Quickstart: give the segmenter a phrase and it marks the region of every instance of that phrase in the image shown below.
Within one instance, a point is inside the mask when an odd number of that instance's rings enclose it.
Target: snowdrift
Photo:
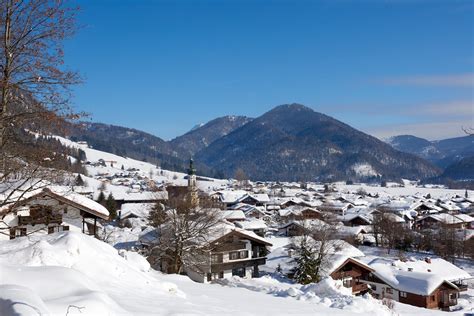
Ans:
[[[146,273],[149,269],[149,263],[138,254],[121,251],[121,255],[112,247],[94,238],[78,233],[67,232],[48,235],[40,238],[21,238],[0,243],[0,267],[2,274],[0,281],[1,288],[0,292],[1,300],[0,307],[1,315],[29,315],[41,310],[41,315],[54,314],[65,315],[69,307],[69,314],[104,315],[127,314],[127,311],[122,308],[117,297],[111,297],[110,288],[115,286],[119,288],[126,284],[130,289],[143,287],[159,295],[182,295],[172,283],[159,282]]]

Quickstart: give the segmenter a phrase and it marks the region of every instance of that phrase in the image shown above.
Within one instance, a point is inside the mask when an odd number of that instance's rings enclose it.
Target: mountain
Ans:
[[[474,136],[469,136],[459,137],[436,141],[429,141],[425,139],[410,135],[402,135],[389,138],[387,142],[397,150],[413,154],[428,160],[439,167],[443,169],[452,164],[458,162],[464,158],[474,156]]]
[[[115,154],[153,163],[158,163],[165,169],[177,170],[181,171],[186,169],[186,161],[180,158],[169,143],[160,138],[142,131],[134,129],[118,126],[100,123],[93,123],[83,122],[69,128],[69,137],[74,141],[85,141],[92,147],[99,150]]]
[[[448,166],[443,173],[441,177],[458,181],[474,181],[474,156],[470,156],[472,157],[467,157],[460,160]]]
[[[189,132],[170,141],[170,143],[176,150],[181,151],[183,155],[193,155],[208,146],[216,140],[228,134],[234,130],[250,122],[253,119],[243,116],[225,116],[212,120],[205,124],[200,124],[196,126]]]
[[[371,179],[383,177],[388,179],[413,178],[424,178],[438,175],[440,170],[424,160],[412,155],[395,150],[389,145],[373,137],[363,133],[335,119],[298,104],[279,106],[215,141],[196,154],[196,160],[221,171],[227,176],[233,176],[237,168],[242,168],[251,179],[270,180],[295,181],[351,179]]]

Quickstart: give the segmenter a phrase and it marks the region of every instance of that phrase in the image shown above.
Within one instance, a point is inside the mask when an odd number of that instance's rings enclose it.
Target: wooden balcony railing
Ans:
[[[367,284],[363,283],[359,283],[352,286],[352,292],[353,294],[361,292],[366,291],[369,289]]]
[[[47,224],[61,224],[63,220],[61,215],[52,215],[48,216],[39,217],[25,216],[18,216],[18,222],[20,226],[22,225],[26,225]]]

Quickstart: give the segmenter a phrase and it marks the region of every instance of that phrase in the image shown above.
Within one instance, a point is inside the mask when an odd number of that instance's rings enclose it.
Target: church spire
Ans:
[[[196,171],[193,165],[194,163],[193,158],[190,158],[189,165],[188,174],[189,176],[194,175],[195,175]]]

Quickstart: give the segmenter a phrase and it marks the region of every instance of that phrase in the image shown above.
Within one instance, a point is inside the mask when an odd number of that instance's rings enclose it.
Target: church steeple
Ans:
[[[190,200],[193,206],[197,206],[199,204],[199,200],[197,186],[196,171],[194,167],[194,162],[192,158],[191,158],[189,162],[188,177],[188,192]]]
[[[193,165],[194,163],[193,158],[190,158],[189,164],[188,175],[188,176],[195,175],[196,171]]]

